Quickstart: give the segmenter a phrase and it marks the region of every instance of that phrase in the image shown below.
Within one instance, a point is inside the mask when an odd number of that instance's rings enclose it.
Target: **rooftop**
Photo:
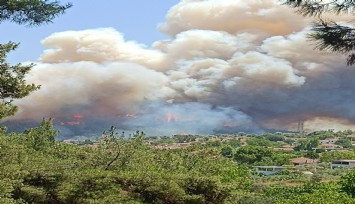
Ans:
[[[333,160],[333,162],[354,162],[355,164],[355,160]]]
[[[307,164],[312,163],[319,163],[320,161],[319,159],[315,159],[300,157],[301,158],[296,158],[289,160],[293,163],[304,164],[309,163]]]

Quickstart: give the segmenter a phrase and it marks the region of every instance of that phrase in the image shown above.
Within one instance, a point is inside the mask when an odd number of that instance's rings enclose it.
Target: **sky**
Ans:
[[[31,28],[5,23],[0,24],[1,28],[7,31],[0,40],[22,42],[21,47],[11,55],[9,60],[13,62],[31,61],[36,63],[26,79],[29,83],[41,84],[41,89],[22,99],[14,100],[21,110],[14,116],[6,119],[11,122],[37,121],[45,117],[54,118],[56,126],[65,137],[84,135],[88,132],[100,132],[113,124],[126,131],[143,130],[149,135],[234,133],[239,132],[297,131],[298,122],[304,122],[304,128],[308,131],[334,129],[355,129],[355,94],[353,90],[355,70],[346,66],[346,56],[315,50],[314,45],[307,37],[313,19],[300,16],[293,9],[283,5],[277,0],[223,0],[137,1],[112,1],[104,3],[73,1],[74,6],[52,24]],[[343,24],[354,19],[351,15],[330,15],[325,16]]]
[[[69,2],[73,3],[73,7],[67,10],[65,14],[58,17],[51,23],[45,25],[30,27],[16,24],[9,22],[2,22],[0,25],[1,30],[6,30],[1,35],[1,43],[11,41],[16,42],[20,42],[21,46],[14,52],[10,53],[8,60],[14,63],[37,60],[37,59],[44,49],[40,42],[43,39],[53,33],[70,30],[76,30],[105,27],[112,27],[123,33],[126,39],[135,41],[150,46],[154,41],[169,37],[160,32],[157,28],[160,23],[164,22],[165,16],[170,7],[178,3],[178,0],[148,0],[150,1],[138,0],[123,1],[117,0],[94,1],[80,0],[73,0],[71,1],[60,1],[64,3]]]

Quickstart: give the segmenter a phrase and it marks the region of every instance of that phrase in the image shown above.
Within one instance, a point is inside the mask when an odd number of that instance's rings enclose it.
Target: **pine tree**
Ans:
[[[64,13],[66,9],[70,8],[73,5],[69,3],[61,5],[59,1],[39,0],[0,0],[0,22],[5,21],[10,21],[19,24],[26,24],[31,26],[34,25],[39,25],[52,22],[53,19],[59,15]]]
[[[12,103],[14,99],[23,98],[39,88],[39,86],[32,84],[27,84],[25,80],[26,75],[34,65],[34,64],[25,65],[19,64],[13,66],[6,62],[6,57],[9,52],[15,50],[18,46],[18,44],[11,42],[4,44],[0,44],[0,120],[8,116],[14,115],[18,108]],[[57,16],[63,13],[67,9],[71,7],[71,4],[61,5],[59,1],[37,0],[0,0],[0,22],[9,21],[19,24],[25,24],[29,26],[33,26],[51,22]]]
[[[355,0],[287,0],[284,4],[288,5],[297,9],[298,12],[305,16],[310,16],[317,17],[320,19],[312,24],[312,31],[309,35],[309,37],[317,42],[316,48],[320,50],[329,50],[335,53],[347,54],[347,63],[349,66],[355,64],[355,30],[353,22],[341,25],[333,21],[329,20],[325,20],[321,17],[323,13],[348,14],[354,15],[355,5]]]

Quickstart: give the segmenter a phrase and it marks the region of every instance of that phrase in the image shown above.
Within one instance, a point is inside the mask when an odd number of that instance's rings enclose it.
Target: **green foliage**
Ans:
[[[230,190],[225,186],[221,185],[217,179],[213,179],[213,177],[189,177],[185,182],[185,190],[186,188],[188,194],[197,195],[201,197],[198,201],[198,203],[211,203],[209,204],[217,203],[221,203],[229,196],[230,192]]]
[[[340,189],[344,192],[353,197],[354,199],[355,197],[355,170],[353,170],[353,171],[349,173],[342,176],[339,183],[341,187]]]
[[[273,134],[263,134],[262,137],[267,140],[274,142],[283,141],[286,139],[285,136],[281,135]]]
[[[307,151],[304,155],[304,157],[314,159],[319,159],[320,155],[319,157],[319,154],[314,151]]]
[[[224,146],[223,148],[222,146],[221,153],[219,153],[225,157],[230,158],[231,158],[233,157],[234,151],[232,147],[230,146]]]
[[[232,147],[232,148],[236,148],[241,146],[240,141],[237,139],[234,138],[226,141],[223,141],[223,143]]]
[[[282,204],[286,203],[289,204],[318,203],[330,204],[335,203],[353,203],[354,201],[352,198],[343,193],[339,191],[339,187],[331,183],[326,184],[320,183],[306,183],[302,186],[296,187],[284,187],[286,186],[278,187],[274,187],[267,189],[266,194],[267,197],[273,198],[274,202],[272,203]]]
[[[52,22],[53,19],[59,15],[64,13],[66,9],[70,8],[73,4],[68,3],[64,5],[60,5],[59,1],[37,0],[2,0],[0,3],[0,22],[8,20],[19,24],[38,25],[40,24]]]
[[[209,147],[221,147],[223,145],[221,141],[209,141],[205,143],[207,144],[206,145]]]
[[[355,55],[354,51],[355,47],[355,30],[353,26],[345,25],[340,25],[331,20],[325,20],[320,17],[324,13],[349,14],[353,14],[355,9],[355,2],[352,0],[336,0],[332,1],[320,0],[288,0],[284,3],[298,9],[298,12],[306,16],[317,16],[320,20],[314,23],[312,27],[313,32],[309,34],[309,37],[317,42],[316,47],[320,50],[330,50],[330,51],[344,54],[348,54],[348,59],[347,61],[348,65],[353,65],[355,62]]]
[[[24,132],[23,136],[26,144],[30,146],[35,150],[41,150],[39,149],[49,148],[54,145],[55,141],[55,137],[57,136],[59,132],[57,130],[53,129],[53,124],[51,120],[52,119],[47,120],[43,119],[39,126],[39,127],[29,129]]]
[[[330,162],[334,160],[347,159],[355,159],[355,152],[353,151],[330,151],[322,153],[321,157],[321,161],[324,162]]]
[[[241,164],[257,165],[261,164],[280,165],[287,163],[290,158],[297,156],[291,153],[275,151],[269,148],[257,146],[246,146],[235,149],[228,145],[227,141],[220,142],[215,146],[206,145],[204,141],[188,148],[174,149],[156,149],[152,146],[147,145],[149,140],[144,137],[144,133],[137,131],[128,139],[114,127],[104,132],[103,136],[93,144],[83,145],[70,145],[53,140],[57,132],[53,128],[50,120],[43,120],[39,127],[29,129],[23,133],[6,135],[1,131],[0,136],[0,203],[7,203],[123,203],[187,203],[293,203],[336,203],[337,199],[340,203],[353,203],[354,199],[349,195],[352,193],[353,173],[342,177],[338,183],[334,182],[326,183],[325,179],[330,177],[336,178],[345,173],[329,170],[327,174],[319,174],[320,167],[312,178],[292,169],[284,171],[278,175],[266,176],[251,175],[250,168]],[[220,154],[230,155],[232,150],[233,158],[224,157]],[[316,182],[303,185],[307,181]]]
[[[97,169],[85,169],[83,170],[75,169],[75,171],[69,174],[67,179],[64,180],[58,188],[58,199],[63,203],[139,203],[137,199],[129,197],[122,189],[117,183],[118,179],[116,175],[110,172],[105,171]]]
[[[242,147],[237,150],[234,156],[234,158],[238,163],[243,164],[253,164],[257,162],[261,162],[262,161],[264,157],[271,157],[273,153],[272,150],[263,147],[253,146],[244,146],[246,147]]]
[[[282,145],[278,143],[270,141],[270,140],[262,138],[252,138],[246,141],[248,145],[253,146],[272,147],[281,147]]]
[[[5,60],[8,53],[9,52],[17,48],[18,44],[10,42],[10,43],[0,45],[0,105],[0,119],[12,115],[17,111],[17,107],[12,104],[12,100],[18,98],[22,98],[26,96],[31,92],[39,88],[39,87],[33,84],[27,85],[25,79],[24,81],[25,76],[29,71],[33,65],[32,64],[28,65],[24,65],[18,64],[14,66],[9,65]]]
[[[192,135],[174,135],[173,138],[177,143],[186,143],[196,141],[197,137],[198,136]]]
[[[340,193],[336,191],[331,191],[325,190],[321,189],[323,190],[319,190],[312,193],[301,194],[301,195],[293,197],[292,199],[285,199],[279,200],[274,203],[279,204],[303,204],[308,203],[327,204],[341,203],[344,204],[350,204],[354,203],[354,200],[350,197],[343,193]]]
[[[334,138],[340,135],[343,135],[343,133],[336,133],[332,131],[314,131],[316,132],[312,132],[306,135],[309,137],[315,137],[321,140],[330,139],[330,138]]]
[[[334,143],[341,146],[345,148],[352,148],[352,141],[350,139],[346,138],[342,138],[338,140]]]
[[[297,10],[304,15],[309,16],[319,16],[323,13],[326,12],[345,13],[352,12],[354,9],[355,3],[351,0],[338,1],[334,0],[335,1],[317,0],[318,1],[312,0],[288,0],[284,3],[286,4],[299,9]]]
[[[256,165],[286,165],[290,164],[290,159],[295,157],[297,156],[291,153],[284,153],[272,150],[273,149],[263,147],[255,146],[245,146],[236,150],[233,159],[239,163],[239,164]]]
[[[18,44],[11,42],[4,44],[0,44],[0,120],[4,118],[15,114],[18,108],[12,103],[13,99],[23,98],[39,88],[39,86],[32,84],[27,84],[25,80],[26,75],[35,64],[24,65],[20,64],[13,65],[13,66],[6,62],[7,53],[14,50],[18,47]],[[47,0],[2,0],[0,3],[0,23],[7,20],[20,24],[37,25],[50,22],[54,18],[60,14],[64,13],[65,10],[72,6],[71,4],[61,5],[56,1],[51,2]]]
[[[223,157],[215,157],[203,148],[197,149],[157,150],[145,144],[144,133],[136,132],[132,138],[124,138],[122,134],[118,134],[114,127],[110,128],[98,142],[93,145],[84,145],[76,146],[55,141],[54,137],[57,132],[52,129],[51,120],[43,120],[39,127],[33,128],[21,134],[0,135],[0,187],[1,203],[8,203],[142,203],[223,203],[237,191],[248,191],[252,183],[248,167],[238,166],[231,160]]]
[[[298,145],[293,149],[296,151],[312,151],[314,147],[315,148],[318,147],[319,143],[320,143],[318,138],[308,138],[310,139],[302,140],[300,141]]]

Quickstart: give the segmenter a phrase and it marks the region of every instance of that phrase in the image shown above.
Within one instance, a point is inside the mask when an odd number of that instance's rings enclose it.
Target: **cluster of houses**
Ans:
[[[290,160],[290,162],[294,165],[290,166],[253,166],[257,173],[258,173],[266,175],[270,175],[275,174],[285,169],[290,169],[295,168],[298,166],[303,166],[309,164],[315,164],[320,163],[320,159],[315,159],[300,157],[302,158],[295,158]],[[328,151],[340,150],[344,150],[345,148],[335,143],[338,141],[338,138],[332,138],[330,139],[320,140],[320,143],[318,147],[313,149],[315,150],[318,149],[322,149]],[[332,169],[341,168],[351,168],[355,167],[355,160],[343,159],[345,160],[333,160],[330,165],[331,170]],[[294,150],[292,146],[286,146],[282,148],[277,148],[277,150],[290,151]],[[355,137],[350,140],[355,141]]]
[[[258,173],[266,175],[270,175],[275,174],[285,169],[288,169],[293,168],[297,166],[303,166],[309,164],[315,164],[320,163],[320,159],[313,159],[301,157],[302,158],[295,158],[290,160],[290,161],[293,165],[292,167],[286,166],[253,166],[257,173]],[[334,160],[333,162],[332,160],[330,167],[331,169],[342,168],[351,168],[355,167],[355,160]]]
[[[338,140],[337,138],[333,138],[333,139],[320,140],[320,143],[319,148],[321,149],[328,150],[332,151],[330,150],[341,150],[345,148],[341,146],[336,144],[336,143]]]

